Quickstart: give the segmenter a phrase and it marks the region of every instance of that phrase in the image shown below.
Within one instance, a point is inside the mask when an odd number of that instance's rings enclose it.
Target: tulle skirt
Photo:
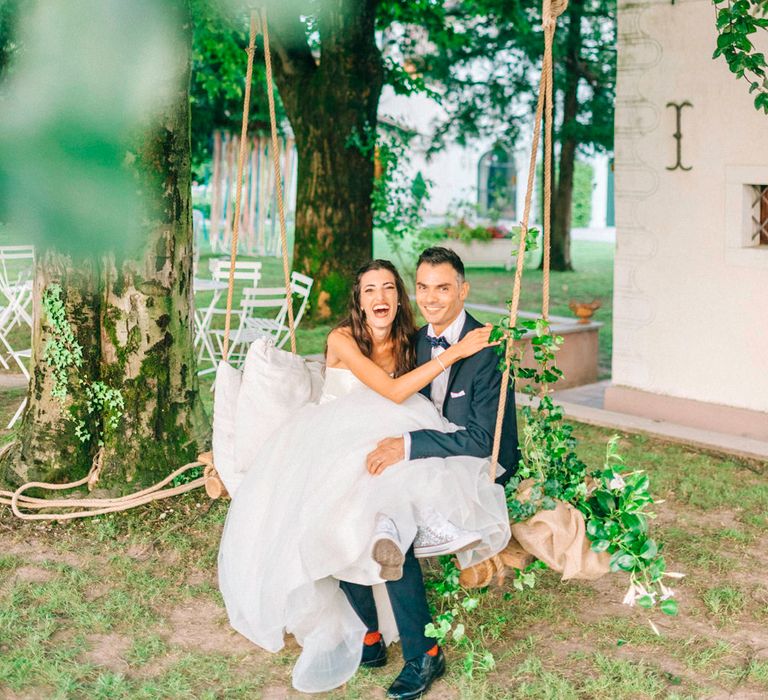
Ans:
[[[455,428],[439,415],[432,403],[419,394],[398,405],[364,387],[331,402],[304,406],[262,447],[233,499],[225,525],[219,555],[219,583],[232,626],[251,641],[269,651],[282,649],[285,632],[292,633],[304,649],[293,671],[293,687],[304,692],[324,692],[347,682],[359,665],[365,628],[339,587],[338,579],[367,585],[382,584],[376,563],[371,559],[371,542],[377,513],[385,513],[395,521],[406,547],[416,534],[415,508],[430,506],[458,526],[482,533],[483,542],[474,550],[461,554],[462,567],[480,561],[503,549],[510,537],[503,489],[489,481],[488,461],[470,457],[432,458],[399,463],[375,478],[367,473],[364,459],[380,439],[423,428],[447,431]]]

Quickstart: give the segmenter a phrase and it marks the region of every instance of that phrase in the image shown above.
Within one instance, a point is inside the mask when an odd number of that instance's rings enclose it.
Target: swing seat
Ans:
[[[534,561],[535,557],[527,551],[512,537],[506,547],[497,555],[461,571],[459,578],[459,584],[465,588],[480,588],[489,586],[495,578],[499,586],[504,581],[506,574],[517,569],[523,569]]]

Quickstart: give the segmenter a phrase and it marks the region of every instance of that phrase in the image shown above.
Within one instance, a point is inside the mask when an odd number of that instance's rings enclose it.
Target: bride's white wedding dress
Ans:
[[[219,554],[219,582],[232,627],[256,644],[272,652],[282,649],[285,631],[293,634],[304,649],[293,671],[293,686],[304,692],[320,692],[337,687],[353,676],[359,664],[365,628],[339,587],[338,579],[364,584],[381,584],[378,565],[370,558],[376,513],[383,512],[395,521],[406,547],[417,533],[413,508],[431,506],[457,526],[482,533],[482,544],[459,557],[463,567],[502,550],[510,536],[503,488],[490,482],[487,461],[469,457],[433,458],[401,463],[374,477],[367,473],[364,459],[380,439],[419,429],[455,430],[426,398],[418,394],[398,405],[369,389],[348,370],[328,368],[320,403],[303,406],[259,451],[230,505]]]

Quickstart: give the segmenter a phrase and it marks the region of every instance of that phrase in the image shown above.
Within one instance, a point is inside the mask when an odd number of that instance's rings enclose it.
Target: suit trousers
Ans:
[[[424,627],[432,621],[427,601],[421,568],[411,546],[405,557],[402,578],[396,581],[387,581],[386,585],[402,645],[403,655],[406,661],[417,658],[434,646],[435,640],[424,636]],[[371,587],[340,580],[340,586],[354,609],[369,631],[377,631],[379,626],[377,613],[373,593]]]

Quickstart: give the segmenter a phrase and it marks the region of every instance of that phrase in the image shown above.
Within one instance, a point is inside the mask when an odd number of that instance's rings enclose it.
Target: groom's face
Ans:
[[[450,263],[443,263],[436,265],[421,263],[416,272],[416,298],[417,304],[426,321],[432,325],[436,334],[440,335],[456,318],[462,310],[469,291],[469,284],[461,277]]]

